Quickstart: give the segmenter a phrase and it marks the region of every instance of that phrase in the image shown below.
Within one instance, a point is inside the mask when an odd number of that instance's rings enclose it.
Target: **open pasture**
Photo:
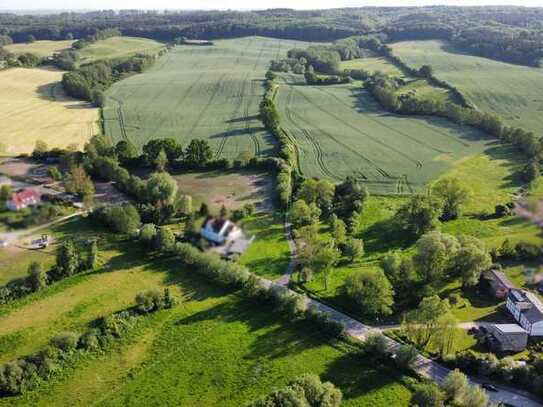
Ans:
[[[154,52],[164,47],[164,44],[150,39],[131,37],[112,37],[104,40],[100,40],[80,50],[81,60],[82,64],[93,62],[97,60],[109,59],[123,57],[132,54]]]
[[[509,124],[535,132],[539,135],[543,130],[543,69],[515,65],[475,56],[467,55],[455,50],[447,44],[439,41],[413,41],[409,42],[400,42],[392,45],[394,53],[412,66],[418,68],[425,64],[432,66],[437,77],[450,83],[455,86],[478,108],[484,111],[493,112],[499,115]]]
[[[65,95],[60,82],[63,72],[52,69],[36,69],[14,68],[0,71],[0,120],[2,124],[0,128],[0,143],[3,148],[2,154],[14,155],[22,153],[30,153],[33,149],[37,140],[43,140],[51,147],[58,147],[65,148],[73,143],[81,148],[88,139],[98,131],[96,123],[98,119],[98,110],[83,102],[70,98]]]
[[[280,87],[276,100],[281,116],[281,122],[287,135],[296,143],[300,170],[304,176],[326,178],[337,182],[348,176],[354,176],[366,185],[375,194],[402,194],[421,191],[427,183],[441,174],[463,158],[482,152],[490,141],[483,134],[471,128],[457,126],[444,119],[428,117],[399,116],[385,112],[367,92],[349,85],[333,86],[299,86],[301,79],[291,74]]]
[[[154,66],[141,75],[136,75],[115,84],[108,90],[104,112],[106,133],[114,141],[127,139],[139,149],[152,138],[171,137],[186,145],[192,138],[208,139],[217,157],[235,158],[245,151],[249,151],[258,156],[266,156],[273,152],[274,140],[265,130],[258,118],[258,107],[264,92],[263,79],[271,59],[284,57],[288,49],[300,44],[292,41],[254,37],[216,41],[214,46],[178,46],[158,60]]]
[[[346,69],[347,70],[354,70],[361,69],[371,73],[381,72],[385,74],[398,77],[402,77],[403,73],[397,67],[390,63],[383,57],[379,57],[370,57],[358,58],[350,60],[342,61],[340,64],[340,70]]]
[[[73,368],[67,368],[49,382],[21,396],[1,399],[0,406],[53,405],[57,406],[118,405],[148,406],[158,399],[162,405],[199,406],[203,405],[240,406],[304,373],[315,373],[341,387],[345,406],[408,406],[410,393],[399,372],[385,366],[377,366],[353,353],[349,353],[350,347],[341,343],[329,344],[312,326],[305,323],[287,323],[267,308],[253,305],[227,290],[213,285],[189,269],[183,269],[176,260],[146,254],[137,243],[122,239],[87,220],[75,220],[50,231],[60,238],[75,234],[100,237],[100,267],[93,273],[75,276],[3,308],[0,313],[0,362],[41,349],[55,335],[67,330],[82,332],[90,321],[130,306],[137,292],[147,289],[168,287],[182,303],[172,309],[145,317],[129,334],[102,353],[92,353],[82,356]]]
[[[10,44],[3,47],[6,50],[14,54],[31,53],[36,55],[40,57],[47,57],[52,55],[63,50],[70,48],[73,42],[73,40],[56,41],[43,40],[30,43],[22,43]]]

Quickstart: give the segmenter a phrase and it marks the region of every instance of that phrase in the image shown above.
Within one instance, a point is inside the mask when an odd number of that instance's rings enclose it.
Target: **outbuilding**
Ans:
[[[512,289],[507,298],[506,306],[520,326],[526,330],[529,336],[543,336],[543,304],[535,294],[525,291],[517,289]]]
[[[517,324],[497,324],[489,326],[489,333],[488,342],[493,351],[498,352],[518,352],[522,351],[526,348],[528,341],[528,334],[526,330]]]

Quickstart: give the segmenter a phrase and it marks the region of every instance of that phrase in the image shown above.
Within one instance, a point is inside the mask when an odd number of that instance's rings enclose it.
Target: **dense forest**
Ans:
[[[419,39],[446,39],[470,53],[518,64],[537,65],[543,57],[543,10],[539,8],[507,7],[439,7],[405,8],[372,7],[367,8],[297,11],[289,9],[278,9],[248,12],[230,11],[205,11],[163,12],[127,10],[119,12],[105,11],[82,13],[65,13],[41,16],[31,15],[0,14],[0,36],[8,35],[13,42],[25,42],[30,37],[52,40],[70,38],[83,39],[95,36],[98,30],[117,29],[124,35],[145,37],[168,42],[180,37],[199,39],[229,38],[251,35],[259,35],[311,41],[331,41],[355,35],[383,33],[387,41]]]

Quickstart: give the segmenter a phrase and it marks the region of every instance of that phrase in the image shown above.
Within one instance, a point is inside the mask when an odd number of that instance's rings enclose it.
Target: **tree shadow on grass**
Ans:
[[[359,237],[363,239],[366,253],[385,253],[391,250],[405,249],[413,245],[417,238],[415,235],[402,229],[398,224],[396,220],[392,217],[375,223],[361,232]]]
[[[353,399],[378,390],[387,386],[398,384],[402,379],[402,375],[393,369],[375,362],[370,362],[352,352],[349,352],[334,360],[328,365],[326,370],[322,377],[323,381],[326,380],[331,382],[342,390],[344,400]],[[399,401],[391,399],[390,402],[394,403]]]
[[[176,325],[188,325],[208,321],[220,321],[226,323],[241,322],[246,326],[254,339],[251,344],[249,352],[243,355],[243,359],[248,360],[274,359],[287,357],[327,343],[319,333],[309,323],[301,321],[292,323],[284,320],[268,306],[254,303],[243,299],[236,298],[232,301],[227,301],[205,310],[180,319],[175,322]]]
[[[523,185],[521,170],[525,161],[521,154],[515,146],[502,144],[495,140],[494,142],[490,143],[488,148],[483,152],[486,154],[493,160],[500,160],[505,164],[503,164],[507,169],[510,175],[505,178],[505,182],[499,187],[504,188],[510,188],[519,187]]]

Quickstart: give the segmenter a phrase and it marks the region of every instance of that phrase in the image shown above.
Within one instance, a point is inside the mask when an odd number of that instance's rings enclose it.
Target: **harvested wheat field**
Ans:
[[[92,107],[86,103],[67,97],[64,92],[60,82],[63,72],[51,69],[34,69],[14,68],[0,72],[0,120],[2,124],[0,128],[0,135],[1,153],[11,155],[31,152],[35,146],[36,140],[43,140],[51,147],[66,147],[75,143],[79,149],[97,131],[98,109]]]

